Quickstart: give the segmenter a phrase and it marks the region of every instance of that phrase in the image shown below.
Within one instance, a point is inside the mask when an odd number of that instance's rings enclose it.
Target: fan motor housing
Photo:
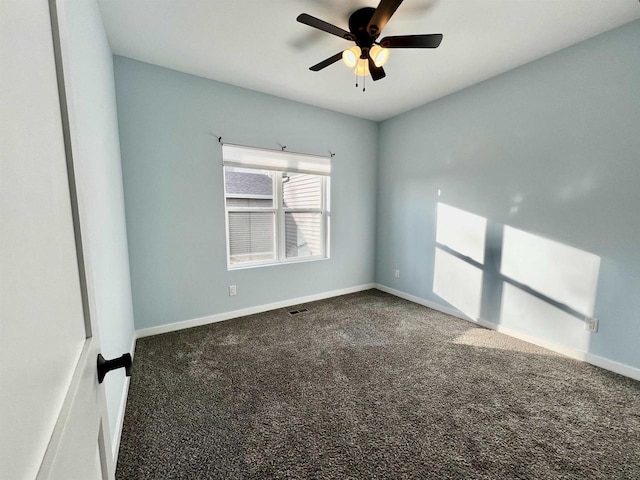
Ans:
[[[363,58],[366,58],[365,48],[368,53],[369,48],[373,45],[377,36],[371,36],[368,31],[367,27],[376,9],[371,7],[366,7],[357,10],[352,13],[349,18],[349,27],[350,31],[355,37],[355,42],[363,51]]]

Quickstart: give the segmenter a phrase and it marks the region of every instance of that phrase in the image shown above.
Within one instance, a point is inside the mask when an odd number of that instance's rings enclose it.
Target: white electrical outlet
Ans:
[[[236,287],[236,285],[230,285],[229,288],[229,296],[235,296],[237,292]]]
[[[395,278],[398,279],[400,278],[400,271],[401,270],[397,269],[395,271]]]
[[[594,317],[585,317],[585,330],[595,333],[598,331],[598,319]]]

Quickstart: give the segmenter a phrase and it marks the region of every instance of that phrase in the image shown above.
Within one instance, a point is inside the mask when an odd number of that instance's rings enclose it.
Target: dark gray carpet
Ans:
[[[571,479],[640,479],[640,383],[565,357],[375,290],[360,293],[307,304],[309,312],[293,317],[284,309],[150,338],[138,340],[117,472],[120,480],[149,479],[323,478],[340,479],[382,478]]]

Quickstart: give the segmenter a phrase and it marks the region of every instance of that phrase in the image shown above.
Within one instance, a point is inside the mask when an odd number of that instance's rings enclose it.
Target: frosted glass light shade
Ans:
[[[370,50],[370,55],[374,63],[377,67],[381,67],[385,64],[389,57],[389,50],[378,45],[374,45]]]
[[[351,48],[346,50],[342,52],[342,58],[345,64],[349,67],[355,67],[361,54],[361,50],[357,45]]]
[[[368,60],[364,59],[359,59],[359,60],[356,67],[354,71],[355,71],[356,76],[365,76],[369,74],[370,73]]]

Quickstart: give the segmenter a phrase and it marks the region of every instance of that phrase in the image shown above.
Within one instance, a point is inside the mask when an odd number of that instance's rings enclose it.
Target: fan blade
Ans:
[[[389,36],[384,38],[380,41],[380,45],[385,48],[437,48],[440,44],[443,38],[443,34],[428,34],[424,35]]]
[[[404,0],[381,0],[372,17],[367,27],[367,30],[371,36],[377,37],[384,28],[391,17],[395,12],[402,2]]]
[[[313,71],[318,71],[323,69],[329,66],[338,61],[342,58],[342,52],[340,52],[329,58],[309,68]]]
[[[310,15],[304,13],[297,16],[297,21],[307,25],[348,40],[353,41],[355,37],[351,33],[345,30]]]
[[[374,62],[370,55],[368,58],[369,66],[370,73],[373,80],[376,81],[385,77],[387,75],[382,67],[377,67]]]

